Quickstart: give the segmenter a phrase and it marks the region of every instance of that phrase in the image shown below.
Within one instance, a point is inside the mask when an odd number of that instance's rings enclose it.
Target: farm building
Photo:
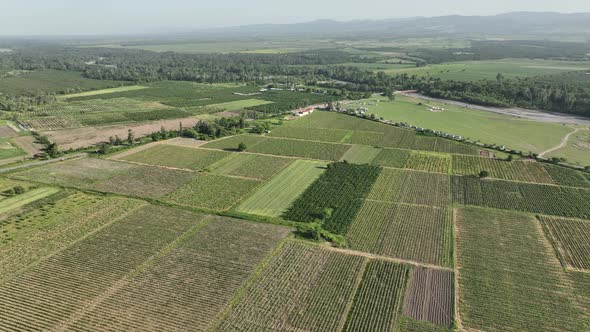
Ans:
[[[310,107],[306,108],[302,108],[294,110],[292,112],[294,115],[300,117],[308,115],[314,112],[315,108],[313,107]]]

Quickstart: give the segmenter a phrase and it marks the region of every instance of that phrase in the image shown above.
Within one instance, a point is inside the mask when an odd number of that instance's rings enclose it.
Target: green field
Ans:
[[[78,93],[68,94],[59,97],[62,99],[66,99],[80,97],[94,96],[119,92],[130,91],[141,90],[146,89],[149,87],[138,85],[129,85],[131,86],[126,86],[114,88],[96,90]]]
[[[267,138],[247,149],[248,152],[285,156],[319,160],[336,161],[341,159],[351,146],[343,144],[336,144],[310,141],[287,139]]]
[[[375,158],[379,155],[382,150],[381,149],[368,146],[358,145],[353,145],[344,155],[341,160],[346,161],[351,163],[362,164],[371,164]]]
[[[258,106],[273,103],[268,101],[257,99],[248,99],[244,100],[215,104],[210,104],[206,106],[213,109],[219,109],[225,111],[236,111],[255,106]]]
[[[524,214],[473,208],[458,209],[456,222],[457,232],[457,263],[459,270],[459,311],[463,327],[476,330],[495,331],[580,331],[587,330],[588,324],[587,314],[575,303],[573,290],[569,285],[565,273],[544,237],[540,226],[535,218]]]
[[[456,155],[452,157],[453,174],[476,176],[482,171],[487,171],[490,177],[505,180],[529,182],[537,183],[554,184],[553,180],[542,164],[532,161],[509,161],[469,156],[464,156]]]
[[[503,59],[501,60],[471,61],[436,64],[431,64],[421,67],[402,65],[386,65],[374,70],[394,75],[406,73],[410,75],[426,76],[448,80],[470,81],[483,80],[481,79],[496,80],[497,73],[502,73],[506,78],[540,76],[545,75],[558,74],[564,72],[590,69],[590,63],[586,61],[568,61],[533,59]]]
[[[568,162],[579,165],[584,166],[590,166],[590,130],[586,129],[571,135],[567,142],[565,147],[561,148],[546,155],[546,157],[560,157],[566,158]]]
[[[539,153],[558,145],[563,137],[570,132],[570,128],[557,124],[553,124],[515,118],[510,116],[463,108],[447,104],[420,100],[396,94],[396,100],[391,102],[382,97],[376,97],[349,105],[348,108],[365,107],[369,109],[369,113],[396,122],[403,122],[420,127],[441,131],[490,144],[504,145],[512,149]],[[431,112],[428,105],[445,108],[445,112]]]
[[[234,151],[238,150],[238,144],[242,143],[246,144],[247,148],[250,149],[259,143],[265,140],[264,136],[256,135],[239,135],[235,136],[232,136],[216,140],[209,142],[202,146],[204,148],[216,149]]]
[[[270,179],[278,172],[284,168],[294,160],[294,159],[271,156],[242,153],[234,153],[212,165],[209,168],[213,169],[213,173],[224,175],[253,178],[258,179]]]
[[[254,194],[249,197],[236,208],[237,211],[247,213],[273,217],[280,217],[290,206],[325,170],[326,163],[317,161],[297,160],[292,163],[275,176],[268,182],[258,189]]]
[[[197,170],[203,170],[207,169],[212,165],[231,155],[231,153],[222,151],[209,150],[174,146],[170,145],[160,144],[127,156],[122,157],[121,160],[143,163],[152,165]]]
[[[0,138],[0,160],[18,157],[27,155],[27,153],[14,143],[8,139],[4,138]]]
[[[0,77],[0,91],[6,94],[17,95],[26,94],[34,94],[40,91],[46,93],[64,93],[75,92],[75,90],[90,90],[101,89],[125,84],[126,82],[103,80],[96,80],[83,77],[82,73],[66,71],[48,70],[42,71],[24,72],[14,76],[8,76]]]

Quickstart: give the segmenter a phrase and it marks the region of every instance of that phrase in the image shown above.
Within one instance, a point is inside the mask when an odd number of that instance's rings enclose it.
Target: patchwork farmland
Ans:
[[[127,331],[445,331],[587,331],[590,327],[590,283],[589,272],[590,178],[583,172],[531,161],[509,161],[479,157],[477,148],[342,114],[317,112],[259,134],[239,134],[214,140],[164,140],[104,157],[88,156],[10,171],[0,178],[0,331]],[[121,88],[105,92],[69,96],[74,103],[93,99],[128,98],[152,88]],[[481,170],[489,171],[489,177],[479,178]],[[242,102],[228,101],[228,109]]]

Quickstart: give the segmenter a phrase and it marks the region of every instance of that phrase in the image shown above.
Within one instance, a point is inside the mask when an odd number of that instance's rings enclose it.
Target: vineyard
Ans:
[[[346,325],[344,331],[396,331],[396,327],[401,309],[407,277],[409,270],[407,266],[395,263],[380,261],[370,261],[367,265],[361,282],[357,290],[354,300],[352,308],[348,316]]]
[[[440,326],[451,327],[454,321],[454,277],[453,272],[446,270],[438,270],[421,267],[415,267],[412,272],[409,286],[404,298],[404,315],[422,321],[427,321]]]
[[[124,281],[114,294],[89,310],[67,327],[73,330],[123,330],[128,327],[134,330],[182,331],[180,330],[207,331],[257,266],[273,249],[281,238],[287,235],[288,229],[274,226],[217,218],[208,222],[193,235],[186,236],[175,248],[144,271],[138,271],[136,277]],[[250,243],[245,251],[242,243]]]
[[[247,151],[250,152],[274,155],[296,157],[309,159],[335,161],[340,160],[351,146],[350,145],[326,143],[310,141],[287,139],[268,138],[263,140],[251,147],[248,147]]]
[[[450,166],[450,159],[448,156],[422,153],[413,152],[409,159],[404,167],[408,169],[418,170],[437,173],[448,173]]]
[[[351,131],[347,130],[335,129],[325,129],[307,128],[295,126],[281,126],[276,129],[272,131],[270,136],[277,137],[290,138],[308,140],[316,141],[335,142],[342,142],[347,136],[351,134]]]
[[[381,153],[381,149],[369,146],[359,145],[353,145],[346,153],[341,160],[346,161],[350,163],[361,164],[371,164],[374,159]]]
[[[389,149],[382,149],[378,156],[373,160],[373,164],[382,166],[398,168],[404,168],[409,160],[412,151],[407,150]]]
[[[300,160],[296,160],[269,181],[262,186],[240,204],[236,209],[237,211],[247,213],[273,217],[280,217],[302,193],[325,171],[326,163],[316,161]]]
[[[122,157],[121,160],[148,164],[152,165],[197,170],[203,170],[207,169],[213,164],[231,155],[231,153],[222,151],[209,150],[181,147],[163,144],[159,144],[133,154]]]
[[[458,204],[471,205],[501,209],[522,211],[543,214],[586,219],[590,218],[590,190],[545,185],[522,183],[494,180],[482,180],[475,178],[459,176],[452,176],[452,185],[453,201]]]
[[[236,204],[244,198],[260,184],[260,181],[252,179],[239,178],[209,174],[193,176],[191,181],[185,185],[171,192],[161,199],[165,202],[191,207],[197,207],[215,210],[226,210]]]
[[[452,227],[449,212],[445,209],[441,208],[371,201],[364,202],[346,236],[352,249],[388,256],[443,266],[452,266],[451,255],[451,238]]]
[[[581,187],[586,188],[590,188],[590,177],[586,174],[582,172],[570,169],[571,168],[561,167],[545,163],[543,166],[548,173],[556,184],[564,186]]]
[[[383,169],[371,191],[368,198],[372,200],[432,206],[445,207],[450,204],[450,199],[449,178],[447,175],[414,171],[410,171],[391,169]]]
[[[544,238],[540,225],[534,217],[512,212],[502,212],[476,208],[465,208],[457,211],[457,263],[459,270],[459,314],[464,328],[469,329],[491,331],[587,331],[587,316],[573,301],[573,291],[566,280],[567,276]]]
[[[220,331],[300,330],[315,331],[340,331],[345,317],[347,305],[352,299],[365,263],[363,257],[343,255],[316,246],[288,240],[271,260],[259,277],[246,291],[220,324]]]
[[[240,153],[242,154],[235,153],[230,156],[210,166],[214,173],[218,174],[267,180],[271,178],[281,170],[294,161],[289,158]]]
[[[149,206],[134,213],[74,244],[65,250],[43,261],[16,277],[0,285],[0,300],[2,308],[0,315],[3,329],[12,331],[33,330],[52,330],[64,325],[70,319],[86,309],[86,305],[94,301],[105,292],[116,288],[120,280],[142,266],[180,236],[192,228],[202,217],[186,212],[160,207]]]
[[[236,151],[240,143],[244,143],[248,149],[252,148],[257,144],[265,140],[265,137],[258,135],[237,135],[212,141],[207,143],[202,146],[204,148],[225,150]]]
[[[590,270],[590,221],[577,219],[567,219],[545,216],[539,217],[548,238],[554,247],[558,257],[564,266],[573,269]]]
[[[318,178],[293,204],[284,214],[284,218],[291,220],[305,222],[322,222],[325,229],[334,233],[345,234],[362,205],[362,201],[370,191],[381,170],[377,167],[368,165],[359,165],[344,163],[334,163],[329,165],[327,171]]]
[[[452,159],[453,174],[477,176],[482,171],[487,171],[490,177],[504,180],[530,182],[538,183],[553,184],[553,180],[542,165],[536,162],[507,161],[495,159],[467,156],[454,155]]]
[[[428,322],[411,319],[412,318],[403,317],[401,320],[398,331],[401,332],[451,332],[455,329],[439,326]]]

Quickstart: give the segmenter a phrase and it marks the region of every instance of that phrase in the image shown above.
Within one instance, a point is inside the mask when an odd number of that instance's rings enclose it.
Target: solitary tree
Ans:
[[[496,77],[497,82],[501,85],[503,85],[503,83],[504,77],[502,73],[498,73]]]
[[[129,129],[128,131],[128,135],[127,140],[128,144],[130,145],[134,144],[135,140],[135,135],[133,131],[131,130],[133,129]]]
[[[510,161],[509,162],[513,161],[514,158],[512,154],[510,154],[506,159],[506,161]]]
[[[108,143],[104,143],[99,146],[98,154],[108,154],[111,150],[112,145]]]
[[[485,170],[482,170],[479,174],[479,178],[483,179],[489,177],[489,172]]]
[[[15,193],[15,194],[19,195],[24,193],[25,191],[24,187],[23,187],[19,185],[13,188]]]
[[[240,142],[238,146],[238,151],[241,152],[245,151],[247,148],[246,144],[244,142]]]

